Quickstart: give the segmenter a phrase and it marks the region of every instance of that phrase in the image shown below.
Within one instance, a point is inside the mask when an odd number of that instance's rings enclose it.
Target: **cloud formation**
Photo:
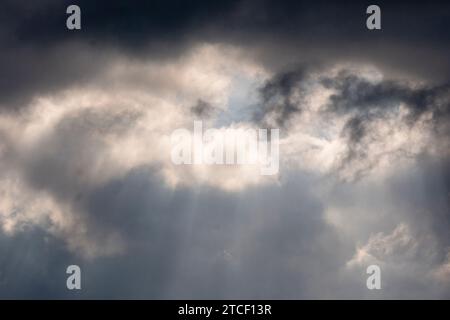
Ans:
[[[448,3],[382,2],[383,30],[375,34],[365,29],[365,5],[353,3],[253,1],[187,2],[155,1],[145,4],[135,1],[109,1],[93,5],[92,1],[78,1],[82,11],[82,31],[73,33],[65,29],[65,2],[5,1],[0,14],[0,192],[0,297],[12,298],[449,298],[449,271],[450,219],[449,116],[450,104]],[[260,176],[257,166],[175,166],[170,160],[170,134],[179,127],[191,130],[195,119],[212,128],[280,128],[280,172],[274,176]],[[74,293],[65,289],[65,266],[72,264],[81,265],[85,291]],[[382,267],[382,291],[367,291],[365,267],[375,263]]]

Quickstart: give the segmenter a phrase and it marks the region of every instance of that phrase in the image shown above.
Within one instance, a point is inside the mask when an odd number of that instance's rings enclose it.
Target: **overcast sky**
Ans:
[[[450,298],[450,3],[443,1],[380,1],[382,30],[366,29],[368,1],[147,1],[44,1],[1,0],[0,19],[0,298],[40,298],[241,299]],[[264,177],[254,167],[235,165],[174,165],[171,159],[171,134],[178,128],[192,129],[196,119],[211,128],[280,128],[280,165],[278,174]],[[67,265],[80,265],[82,272],[82,291],[66,289]],[[81,9],[81,30],[66,29],[66,7],[76,3]],[[382,290],[368,290],[366,268],[373,263],[381,267]]]

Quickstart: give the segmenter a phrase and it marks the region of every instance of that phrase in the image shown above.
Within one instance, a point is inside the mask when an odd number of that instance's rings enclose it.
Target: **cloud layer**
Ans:
[[[358,298],[449,298],[449,273],[449,162],[450,104],[448,3],[427,4],[395,2],[381,3],[383,31],[373,33],[365,29],[365,5],[356,3],[239,1],[181,3],[157,1],[146,4],[112,1],[94,5],[87,1],[78,1],[82,11],[82,31],[72,32],[65,29],[65,3],[49,1],[33,4],[23,1],[6,1],[0,17],[0,69],[3,75],[0,88],[0,297],[7,298]],[[171,133],[178,128],[192,129],[194,120],[202,120],[205,128],[280,128],[280,171],[274,176],[260,176],[257,166],[175,165],[170,161]],[[65,288],[66,266],[78,263],[83,271],[83,291],[74,293]],[[366,266],[377,263],[382,269],[382,291],[366,289]]]

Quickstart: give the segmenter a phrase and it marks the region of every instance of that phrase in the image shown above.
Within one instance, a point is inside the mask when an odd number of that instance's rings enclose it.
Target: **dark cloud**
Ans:
[[[260,89],[261,103],[262,108],[255,113],[254,118],[257,122],[261,122],[267,126],[267,116],[273,118],[274,125],[284,127],[291,116],[295,113],[301,112],[301,101],[293,101],[293,94],[300,95],[300,99],[305,97],[308,93],[305,87],[305,80],[307,73],[304,69],[298,69],[297,70],[281,73],[272,78]]]
[[[359,116],[350,120],[346,128],[356,140],[357,136],[353,133],[363,132],[363,122],[396,108],[402,103],[410,112],[408,121],[412,123],[422,114],[428,111],[432,112],[435,121],[446,121],[450,111],[450,84],[445,83],[434,85],[414,84],[399,80],[390,80],[372,81],[357,75],[353,70],[342,70],[337,76],[327,77],[322,77],[319,81],[324,88],[335,90],[329,99],[327,111],[341,115],[355,113]],[[274,117],[276,124],[284,126],[293,114],[301,113],[303,98],[310,94],[310,81],[318,81],[311,78],[311,74],[318,70],[325,70],[311,67],[307,70],[303,67],[279,73],[265,83],[260,90],[261,102],[261,107],[255,115],[255,120],[260,121],[269,116]],[[354,126],[355,132],[351,132]]]
[[[368,230],[390,230],[397,221],[407,221],[416,227],[421,238],[429,232],[425,227],[429,222],[437,221],[428,216],[424,217],[421,209],[430,210],[430,202],[444,196],[439,181],[428,175],[431,189],[424,193],[419,186],[423,186],[420,174],[415,173],[409,176],[399,175],[391,180],[390,196],[381,201],[383,194],[372,187],[341,186],[330,193],[330,199],[320,199],[312,192],[320,183],[317,177],[298,173],[288,174],[281,187],[271,187],[249,190],[241,194],[229,194],[206,188],[194,191],[187,189],[167,190],[151,168],[138,168],[121,179],[115,179],[93,191],[83,202],[95,225],[120,232],[127,240],[127,250],[122,254],[88,260],[68,251],[59,240],[38,229],[26,229],[12,237],[2,234],[0,244],[2,267],[0,293],[3,298],[109,298],[232,299],[366,298],[448,297],[436,283],[427,282],[412,272],[383,275],[385,285],[382,292],[368,291],[365,287],[365,268],[345,272],[345,263],[352,257],[355,248],[353,241],[344,237],[324,221],[325,208],[336,195],[355,204],[354,195],[356,191],[362,204],[367,200],[375,209],[384,210],[386,204],[405,205],[412,210],[377,222]],[[82,269],[82,289],[79,293],[65,289],[65,270],[68,264],[79,264]],[[423,263],[420,259],[411,268],[432,268],[442,262],[443,257],[427,261],[428,252],[422,252]],[[448,207],[448,200],[434,202],[433,213],[437,219]],[[443,225],[440,229],[439,249],[443,249],[450,243]],[[368,240],[363,236],[358,238],[361,242]],[[357,221],[369,218],[360,216]],[[346,219],[355,220],[350,214]],[[403,256],[397,258],[401,263]]]
[[[16,109],[27,105],[34,96],[48,94],[70,86],[79,85],[111,66],[111,57],[117,50],[125,54],[142,58],[150,56],[154,59],[167,59],[179,54],[181,50],[191,46],[191,25],[201,25],[203,20],[213,19],[217,15],[229,11],[227,2],[214,3],[208,2],[193,4],[182,1],[175,1],[171,3],[164,1],[153,1],[145,3],[138,1],[105,1],[94,4],[89,1],[79,1],[75,3],[82,8],[82,30],[73,32],[66,29],[66,9],[73,1],[46,1],[34,4],[23,1],[6,1],[2,6],[2,13],[0,25],[1,32],[0,69],[3,75],[0,81],[0,106],[4,109]]]
[[[344,71],[335,78],[328,78],[323,80],[324,87],[335,89],[338,93],[331,95],[330,100],[329,109],[334,112],[348,113],[354,111],[361,113],[365,113],[378,109],[382,112],[396,107],[402,102],[411,112],[411,121],[414,121],[419,116],[427,111],[434,111],[446,114],[450,108],[449,103],[450,84],[443,84],[435,86],[413,85],[394,80],[385,80],[375,83],[354,74],[348,74]]]
[[[68,265],[75,264],[78,260],[70,254],[62,243],[50,235],[45,231],[38,227],[28,226],[19,233],[14,235],[10,235],[0,232],[0,298],[5,299],[17,298],[28,299],[44,299],[55,298],[55,292],[61,297],[70,298],[69,291],[65,289],[66,269]],[[76,292],[72,297],[81,297]]]
[[[191,107],[191,112],[196,116],[200,118],[206,118],[210,117],[217,111],[216,108],[209,103],[201,99],[199,99],[195,105]]]
[[[86,261],[76,254],[70,253],[57,240],[40,231],[30,232],[20,232],[14,237],[4,237],[2,249],[4,283],[0,291],[3,297],[33,298],[38,295],[43,298],[178,298],[302,298],[320,296],[317,283],[333,282],[333,286],[337,286],[334,276],[338,274],[339,266],[354,248],[343,242],[341,249],[348,253],[338,258],[338,251],[328,245],[340,243],[332,229],[322,222],[322,204],[305,188],[300,194],[294,186],[303,183],[315,184],[315,178],[307,175],[297,175],[281,189],[271,187],[247,192],[241,195],[224,193],[208,188],[197,190],[195,195],[188,189],[170,190],[162,187],[162,183],[149,168],[138,168],[123,178],[111,181],[91,192],[88,198],[82,201],[91,220],[89,232],[101,233],[101,228],[117,231],[126,238],[127,251],[116,256]],[[82,292],[71,293],[65,287],[65,269],[68,264],[79,264],[82,268]],[[291,208],[293,198],[302,203],[301,207]],[[304,263],[311,265],[320,265],[320,268],[300,268]],[[19,250],[15,254],[6,252],[13,247]],[[22,268],[13,268],[16,263]],[[32,242],[32,248],[25,245]],[[44,290],[39,294],[34,290]]]
[[[68,112],[34,139],[16,139],[0,131],[2,167],[26,186],[32,197],[44,194],[61,206],[60,218],[75,222],[75,228],[55,231],[50,220],[33,224],[33,219],[11,234],[0,232],[0,297],[6,298],[310,298],[449,297],[448,284],[426,283],[425,271],[444,265],[449,244],[449,180],[448,155],[419,154],[413,172],[399,172],[378,184],[347,182],[327,176],[284,168],[277,184],[257,185],[236,193],[196,184],[182,187],[167,186],[158,165],[141,165],[119,171],[106,160],[108,147],[137,124],[140,114],[112,105],[105,111],[97,112],[88,108]],[[413,128],[427,111],[436,144],[445,146],[449,133],[449,84],[450,4],[446,2],[382,1],[382,30],[372,32],[365,28],[367,2],[283,1],[103,1],[76,1],[82,10],[82,31],[68,31],[65,27],[67,1],[6,1],[2,2],[0,16],[0,108],[26,117],[26,106],[33,98],[93,82],[121,59],[151,61],[170,60],[205,42],[235,45],[275,74],[260,89],[260,108],[253,120],[261,126],[280,126],[285,137],[305,110],[311,82],[334,91],[321,112],[330,117],[349,116],[341,134],[347,148],[338,171],[362,159],[367,162],[356,174],[360,176],[379,161],[378,155],[369,154],[366,145],[380,138],[373,134],[370,126],[404,104],[410,114],[398,124]],[[414,257],[396,256],[392,263],[413,262],[413,272],[388,273],[385,292],[368,292],[365,287],[365,270],[346,270],[346,264],[354,255],[357,245],[367,243],[374,233],[390,234],[402,222],[407,223],[418,240],[430,236],[434,246],[417,245],[432,250]],[[372,82],[350,70],[314,80],[311,75],[341,63],[371,64],[387,75],[384,80]],[[69,242],[80,235],[86,247],[110,253],[111,235],[123,241],[124,248],[112,255],[87,257]],[[70,264],[81,265],[83,273],[83,291],[70,293],[65,287],[65,268]],[[199,99],[188,111],[198,117],[208,117],[216,110],[208,101]],[[13,207],[12,216],[20,215],[20,209]]]
[[[169,59],[180,54],[196,44],[205,42],[234,44],[254,52],[255,58],[278,70],[290,63],[300,63],[314,60],[329,62],[347,60],[371,62],[389,70],[417,74],[434,79],[447,78],[450,70],[447,57],[449,52],[450,28],[448,19],[450,4],[443,2],[415,2],[391,1],[378,3],[382,8],[383,29],[379,32],[369,32],[365,27],[367,2],[346,2],[335,4],[325,1],[192,1],[153,1],[145,3],[138,1],[104,1],[100,2],[76,1],[82,10],[82,31],[68,31],[65,26],[66,15],[65,10],[71,1],[45,1],[31,4],[26,1],[8,1],[2,1],[2,12],[0,18],[0,69],[2,73],[0,84],[0,105],[4,108],[13,109],[27,104],[35,95],[48,93],[83,82],[109,66],[109,54],[115,52],[142,59]]]
[[[304,67],[295,67],[291,70],[282,72],[269,79],[260,89],[260,105],[254,115],[254,121],[265,126],[282,127],[285,135],[302,114],[302,110],[309,107],[306,99],[312,94],[312,86],[317,85],[334,91],[318,111],[324,116],[336,117],[345,116],[349,117],[342,130],[341,136],[346,139],[347,153],[343,155],[338,171],[352,165],[354,160],[367,160],[368,166],[357,175],[363,175],[381,160],[368,154],[368,146],[380,139],[389,138],[380,136],[369,127],[376,121],[387,120],[402,107],[407,110],[407,114],[400,119],[396,126],[405,124],[410,128],[414,127],[422,115],[429,113],[429,118],[426,122],[430,125],[437,141],[444,141],[448,138],[450,118],[450,85],[446,83],[433,84],[399,79],[386,79],[372,80],[360,75],[354,70],[345,69],[332,76],[321,76],[327,73],[329,69],[311,63],[308,68]],[[397,149],[390,152],[409,156],[405,150]]]
[[[352,74],[344,72],[333,79],[329,78],[323,80],[325,87],[335,89],[336,93],[331,95],[327,108],[332,113],[352,115],[344,127],[342,135],[347,138],[348,154],[344,157],[342,166],[346,166],[355,158],[368,158],[366,147],[370,142],[377,139],[368,127],[372,121],[386,118],[401,106],[405,107],[409,112],[406,117],[399,120],[411,127],[415,125],[420,116],[426,113],[430,113],[430,123],[435,132],[435,139],[439,140],[446,139],[448,132],[450,116],[450,84],[445,84],[433,86],[413,85],[394,80],[383,80],[375,83]]]

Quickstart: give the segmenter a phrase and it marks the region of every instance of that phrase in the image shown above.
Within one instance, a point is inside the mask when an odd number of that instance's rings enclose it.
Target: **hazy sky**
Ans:
[[[367,1],[147,1],[41,1],[1,0],[0,19],[0,298],[146,298],[151,299],[228,298],[305,299],[316,298],[450,298],[450,3],[442,1],[380,1],[382,30],[366,29]],[[227,165],[174,165],[171,160],[171,133],[180,127],[192,130],[196,119],[214,128],[280,128],[280,167],[277,175],[263,176],[253,166]],[[67,265],[80,265],[82,272],[82,291],[69,291],[66,287]],[[76,3],[81,9],[81,30],[66,29],[66,7]],[[373,263],[381,267],[382,290],[368,290],[366,268]]]

